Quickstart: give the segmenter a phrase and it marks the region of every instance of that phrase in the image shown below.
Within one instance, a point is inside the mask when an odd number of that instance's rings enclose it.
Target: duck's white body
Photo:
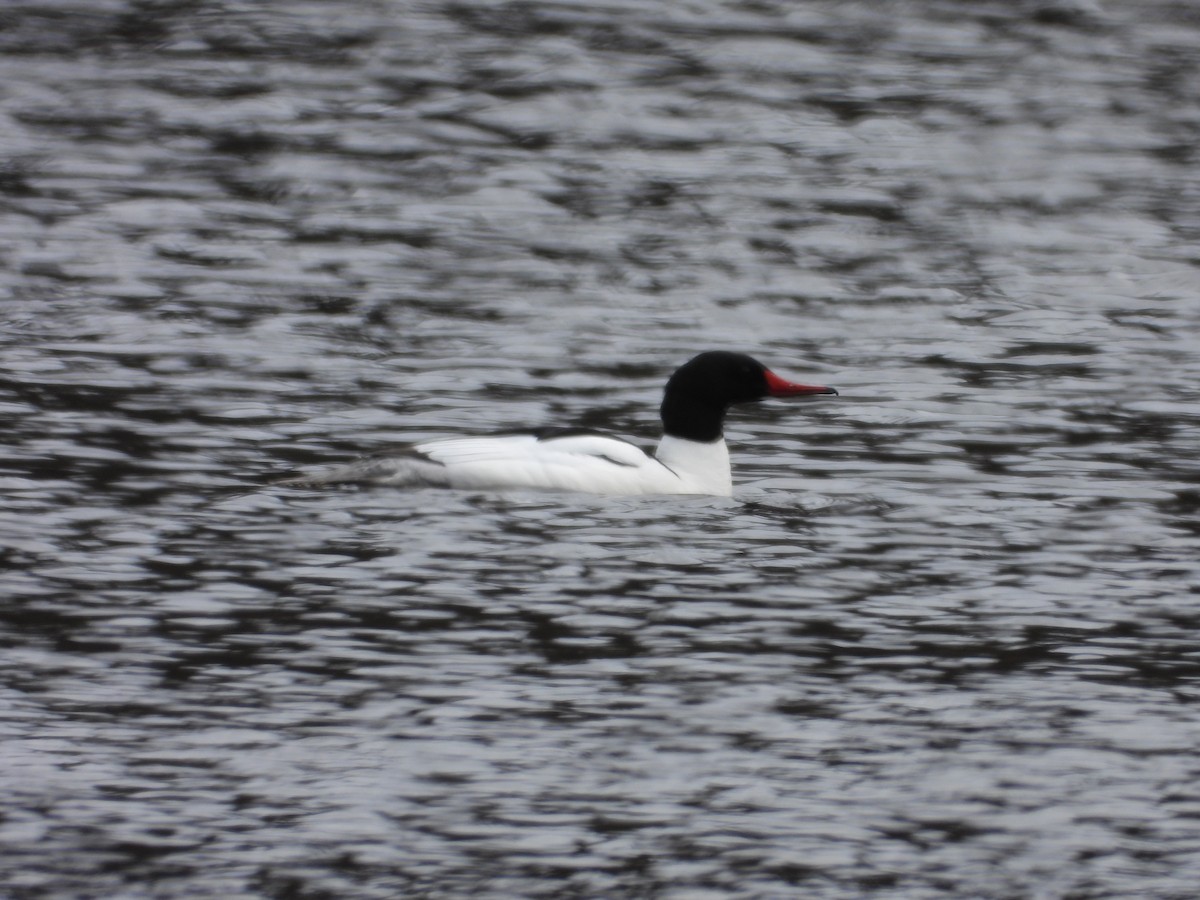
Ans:
[[[729,496],[733,493],[730,458],[721,427],[729,405],[752,402],[763,398],[837,393],[832,388],[792,383],[780,378],[744,354],[715,351],[701,354],[677,370],[668,381],[661,410],[664,433],[653,456],[619,438],[587,432],[569,432],[457,438],[420,443],[399,454],[364,460],[319,474],[290,479],[283,483],[310,487],[352,482],[407,486],[435,486],[462,489],[537,489],[623,495],[654,494],[701,494]]]
[[[726,496],[733,494],[730,458],[724,439],[708,443],[664,436],[652,457],[628,441],[597,434],[575,434],[547,437],[526,434],[448,439],[417,444],[408,455],[362,461],[344,469],[337,480],[368,481],[384,484],[441,486],[460,489],[521,488],[625,495],[648,494],[708,494]]]

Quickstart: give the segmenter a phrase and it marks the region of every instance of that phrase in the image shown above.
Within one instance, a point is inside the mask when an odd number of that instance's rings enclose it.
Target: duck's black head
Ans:
[[[721,439],[725,414],[731,405],[758,401],[769,396],[800,396],[838,393],[833,388],[793,383],[779,377],[749,355],[726,351],[708,351],[698,355],[676,370],[666,385],[661,411],[665,434],[694,441],[711,442]]]

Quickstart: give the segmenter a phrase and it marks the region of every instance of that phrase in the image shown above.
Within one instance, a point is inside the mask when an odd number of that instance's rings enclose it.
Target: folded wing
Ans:
[[[473,488],[502,487],[524,487],[599,492],[642,492],[648,469],[659,472],[663,467],[637,447],[619,439],[587,433],[573,433],[559,436],[518,435],[440,440],[417,445],[413,449],[427,460],[442,465],[450,486]]]

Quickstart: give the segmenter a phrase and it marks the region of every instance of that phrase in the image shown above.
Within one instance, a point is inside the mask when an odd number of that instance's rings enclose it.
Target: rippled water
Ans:
[[[1200,462],[1200,176],[1200,19],[1190,3],[982,2],[409,3],[63,2],[9,2],[0,13],[0,466],[1,886],[6,897],[1122,897],[1191,898],[1200,879]],[[625,498],[384,490],[290,491],[262,486],[278,475],[437,435],[552,423],[604,427],[651,440],[664,376],[695,351],[747,349],[782,373],[838,386],[835,402],[739,410],[730,421],[735,498]]]

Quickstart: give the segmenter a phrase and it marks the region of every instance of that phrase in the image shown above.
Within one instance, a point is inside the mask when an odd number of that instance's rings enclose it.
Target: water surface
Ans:
[[[0,488],[0,574],[1,884],[18,897],[1191,897],[1200,878],[1199,436],[1199,21],[1186,3],[867,3],[296,3],[270,10],[233,2],[14,2],[0,16]],[[730,420],[735,498],[603,498],[553,494],[271,489],[270,478],[437,435],[549,423],[603,427],[652,443],[661,383],[692,353],[719,346],[750,351],[784,375],[838,386],[838,400],[740,409]]]

